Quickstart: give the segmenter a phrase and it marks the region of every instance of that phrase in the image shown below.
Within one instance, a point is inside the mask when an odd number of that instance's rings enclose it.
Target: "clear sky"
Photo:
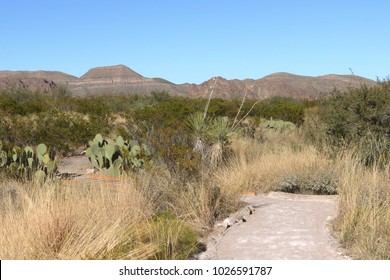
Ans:
[[[74,0],[53,1],[35,0],[1,0],[0,5],[0,70],[59,70],[79,77],[91,67],[124,64],[146,77],[161,77],[176,83],[200,83],[214,76],[222,76],[229,79],[259,78],[275,72],[289,72],[294,74],[315,76],[327,74],[350,74],[350,67],[355,74],[373,79],[389,77],[390,73],[390,0],[345,1],[341,0],[309,0],[305,1],[259,0],[137,0],[110,0],[106,1]]]

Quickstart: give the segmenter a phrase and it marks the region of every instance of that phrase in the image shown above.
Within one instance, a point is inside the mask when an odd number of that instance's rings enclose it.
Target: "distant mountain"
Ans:
[[[294,75],[287,73],[275,73],[259,79],[227,80],[221,77],[215,77],[201,84],[175,84],[161,78],[147,78],[123,65],[100,67],[93,68],[79,78],[57,71],[0,71],[0,88],[14,86],[49,92],[61,85],[67,88],[69,92],[77,96],[84,96],[109,93],[114,94],[128,94],[132,93],[147,94],[154,90],[160,91],[165,90],[172,94],[193,97],[208,96],[213,88],[213,96],[229,99],[242,96],[246,91],[248,97],[257,99],[266,96],[285,96],[297,98],[316,98],[334,89],[344,90],[350,87],[358,87],[363,84],[373,85],[377,82],[361,77],[350,75],[328,75],[315,77]]]
[[[41,79],[45,79],[58,82],[59,83],[65,83],[71,81],[77,80],[78,78],[74,76],[62,72],[56,71],[0,71],[0,79],[3,78],[8,78],[27,79],[31,79],[36,78]]]
[[[166,90],[173,94],[183,94],[179,86],[160,78],[146,78],[127,67],[123,65],[115,65],[117,66],[97,67],[91,69],[77,80],[75,81],[69,81],[67,84],[69,91],[76,95],[89,95],[109,93],[117,94],[122,93],[130,93],[147,94],[154,90]]]
[[[73,81],[77,80],[78,78],[62,72],[56,71],[0,71],[0,89],[3,88],[10,87],[35,90],[37,91],[50,92],[56,88],[57,84],[64,84]]]

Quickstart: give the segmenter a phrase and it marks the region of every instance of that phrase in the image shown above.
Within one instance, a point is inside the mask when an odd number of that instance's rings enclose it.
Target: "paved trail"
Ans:
[[[248,196],[243,199],[257,210],[247,218],[247,222],[239,223],[226,230],[220,238],[208,247],[208,250],[200,255],[199,259],[232,259],[301,260],[324,260],[328,259],[335,260],[348,258],[342,255],[337,243],[332,237],[327,227],[329,222],[336,214],[336,196],[310,196],[279,193],[271,193],[266,196]]]

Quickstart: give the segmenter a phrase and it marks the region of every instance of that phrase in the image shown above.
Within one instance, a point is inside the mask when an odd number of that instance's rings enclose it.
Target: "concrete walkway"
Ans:
[[[261,196],[247,196],[242,199],[255,208],[253,214],[247,217],[245,222],[238,223],[224,231],[218,238],[214,238],[209,242],[207,251],[200,255],[198,259],[245,259],[254,260],[258,259],[271,260],[331,260],[346,259],[336,241],[332,237],[328,228],[329,221],[336,216],[336,196],[310,196],[271,192],[270,194]]]

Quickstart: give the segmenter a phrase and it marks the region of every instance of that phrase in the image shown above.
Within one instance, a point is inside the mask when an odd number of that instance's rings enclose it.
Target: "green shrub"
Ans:
[[[303,101],[290,98],[282,97],[274,97],[269,99],[264,100],[255,106],[252,111],[251,116],[268,119],[277,119],[285,121],[291,122],[298,126],[302,125],[304,121],[304,111],[305,107]],[[250,102],[245,106],[249,107],[251,103]],[[244,111],[249,110],[249,108],[244,108]],[[252,104],[255,102],[251,100]]]
[[[49,97],[45,94],[20,90],[12,89],[8,89],[10,90],[5,90],[0,93],[0,110],[7,114],[14,114],[23,116],[34,113],[38,113],[46,111],[50,109],[49,102]]]
[[[159,249],[155,256],[155,259],[162,260],[167,260],[171,259],[182,260],[188,259],[191,254],[196,250],[198,242],[197,240],[198,234],[189,226],[179,219],[170,211],[164,211],[156,214],[152,221],[152,225],[155,229],[155,234],[152,238],[156,239],[159,245]]]
[[[371,165],[375,163],[384,164],[390,160],[390,81],[384,81],[373,87],[362,86],[356,89],[350,89],[345,93],[334,91],[329,99],[325,100],[321,106],[319,112],[320,120],[325,124],[326,138],[327,143],[336,150],[348,146],[353,146],[363,162],[367,165]]]
[[[169,211],[157,212],[152,219],[144,223],[139,225],[137,231],[132,228],[123,235],[123,239],[111,249],[103,253],[103,256],[99,257],[99,259],[125,259],[131,252],[136,250],[137,246],[147,248],[149,247],[154,248],[148,253],[147,258],[151,260],[186,260],[196,251],[198,243],[198,233]],[[83,259],[98,259],[91,255],[87,255]]]
[[[22,117],[17,115],[4,118],[0,123],[1,140],[7,145],[11,146],[14,145],[22,146],[27,145],[37,145],[43,142],[60,153],[65,154],[70,153],[76,150],[80,147],[85,146],[89,139],[100,131],[106,132],[107,126],[105,118],[89,118],[77,113],[56,111],[44,112],[39,114]]]
[[[194,99],[177,97],[173,97],[168,100],[155,104],[155,105],[142,108],[136,110],[132,113],[132,117],[135,123],[145,123],[149,126],[158,127],[169,127],[174,128],[178,127],[189,130],[186,122],[189,115],[197,111],[201,111],[204,105]]]
[[[151,94],[154,100],[158,102],[165,102],[171,99],[171,96],[168,91],[162,90],[164,91],[152,91]]]
[[[108,106],[109,99],[108,97],[102,98],[104,97],[92,97],[88,99],[84,98],[75,100],[77,105],[75,109],[76,111],[85,115],[95,115],[103,118],[107,117],[111,112],[109,104]]]
[[[200,175],[201,167],[201,154],[193,149],[192,135],[187,131],[181,127],[176,128],[178,129],[168,128],[159,128],[149,135],[149,143],[153,152],[161,163],[162,162],[170,172],[177,174],[183,180],[187,180],[192,177],[197,177]]]
[[[275,190],[284,192],[293,193],[309,194],[320,195],[332,195],[337,194],[338,182],[338,175],[334,172],[319,171],[312,174],[308,174],[304,176],[299,176],[294,174],[283,177],[282,179],[276,187]]]

